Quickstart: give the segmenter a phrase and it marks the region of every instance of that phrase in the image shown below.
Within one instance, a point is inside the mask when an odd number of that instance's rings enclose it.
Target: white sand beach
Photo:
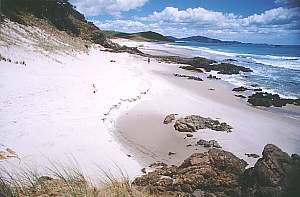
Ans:
[[[228,86],[221,81],[211,81],[206,78],[206,74],[198,74],[205,80],[201,82],[174,77],[173,73],[193,75],[196,74],[179,69],[177,64],[161,63],[153,59],[149,65],[145,57],[123,53],[113,53],[101,51],[102,47],[94,46],[86,52],[52,53],[31,48],[29,43],[33,40],[23,40],[22,35],[16,35],[15,39],[21,44],[11,45],[0,44],[0,54],[15,61],[25,61],[27,66],[8,62],[0,61],[0,127],[1,149],[11,148],[19,156],[0,162],[5,166],[23,167],[29,164],[41,168],[46,167],[51,161],[69,165],[72,161],[92,175],[99,168],[106,170],[113,170],[116,164],[128,173],[131,178],[140,174],[140,169],[155,161],[162,161],[176,164],[188,156],[192,152],[205,150],[198,147],[186,147],[187,144],[193,144],[200,138],[218,140],[225,150],[230,151],[252,164],[253,160],[246,158],[243,153],[260,153],[264,145],[268,143],[273,143],[290,153],[300,153],[300,124],[299,120],[294,119],[275,113],[269,112],[249,106],[234,95]],[[193,135],[196,139],[184,139],[185,134],[175,131],[172,126],[162,124],[164,117],[170,113],[177,113],[181,116],[195,114],[206,117],[217,118],[230,124],[234,128],[232,133],[225,133],[208,130],[199,131]],[[118,40],[116,42],[132,45],[148,45],[148,50],[161,55],[166,49],[152,43],[141,43]],[[189,54],[189,52],[176,49],[169,54]],[[176,152],[176,155],[168,156],[169,151]],[[215,91],[208,90],[213,87]]]
[[[244,153],[252,153],[261,154],[261,151],[265,144],[271,143],[275,144],[290,153],[300,153],[300,148],[299,144],[300,138],[299,128],[300,128],[299,116],[292,116],[282,113],[275,113],[264,109],[251,106],[239,98],[235,97],[230,85],[223,81],[206,80],[207,74],[199,74],[178,69],[176,65],[172,65],[158,64],[154,62],[146,68],[152,73],[153,80],[152,87],[152,94],[148,95],[147,99],[138,104],[133,108],[118,119],[118,128],[120,139],[124,140],[128,147],[140,157],[140,160],[149,165],[155,161],[161,161],[171,164],[179,164],[185,159],[187,155],[197,151],[203,151],[204,148],[194,146],[199,139],[212,140],[217,140],[223,147],[223,149],[232,152],[252,165],[256,162],[256,159],[248,158]],[[166,114],[177,113],[179,118],[188,115],[199,115],[221,120],[233,126],[233,133],[218,132],[207,129],[196,132],[193,138],[185,138],[187,133],[180,133],[173,128],[173,125],[165,125],[162,123]],[[121,40],[120,43],[125,43],[131,46],[144,46],[138,48],[144,51],[171,51],[169,55],[175,55],[179,53],[181,49],[170,49],[164,46],[151,43],[135,43],[131,41]],[[198,76],[205,80],[201,82],[180,78],[174,77],[173,73]],[[299,115],[300,107],[290,106],[286,110]],[[170,157],[168,154],[169,151],[177,153]],[[187,50],[182,50],[183,55],[188,53]],[[212,88],[216,90],[208,90]],[[194,145],[188,147],[189,144]]]

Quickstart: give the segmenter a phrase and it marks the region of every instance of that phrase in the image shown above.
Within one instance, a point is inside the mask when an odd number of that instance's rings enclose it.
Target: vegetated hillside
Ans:
[[[175,41],[191,41],[205,43],[226,43],[230,44],[235,43],[240,43],[242,42],[234,41],[225,41],[217,39],[215,39],[203,36],[194,36],[182,38],[178,38],[170,36],[165,36],[168,38]]]
[[[118,45],[108,40],[103,32],[91,22],[88,22],[82,14],[75,10],[75,7],[70,4],[67,0],[2,0],[2,14],[6,17],[13,21],[26,25],[32,25],[32,24],[28,17],[34,17],[45,20],[51,25],[58,29],[58,30],[67,32],[70,36],[77,37],[81,37],[81,38],[103,46],[109,48],[118,48]],[[3,22],[3,15],[2,20]]]
[[[124,38],[133,40],[144,41],[151,41],[156,42],[160,41],[165,42],[172,42],[174,41],[166,37],[161,34],[155,32],[149,31],[145,32],[131,33],[115,32],[111,31],[107,31],[107,33],[108,35],[113,37]]]

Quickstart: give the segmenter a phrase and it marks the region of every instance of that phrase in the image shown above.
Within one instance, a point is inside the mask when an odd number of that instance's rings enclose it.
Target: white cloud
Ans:
[[[88,16],[96,16],[105,13],[105,14],[116,15],[120,15],[121,13],[122,12],[131,10],[142,6],[149,0],[70,0],[71,3],[76,6],[78,10]]]
[[[238,17],[233,14],[224,14],[221,12],[210,11],[200,7],[198,8],[189,8],[185,10],[179,10],[178,8],[170,7],[166,7],[163,11],[159,12],[155,12],[151,15],[147,17],[144,18],[144,20],[160,20],[168,22],[183,22],[185,23],[190,22],[213,23],[217,23],[220,21],[229,21]]]
[[[132,32],[146,31],[147,30],[147,26],[144,24],[138,21],[126,20],[108,20],[104,22],[98,21],[91,21],[96,25],[102,29],[107,30],[116,30],[118,31],[131,33]]]
[[[200,35],[222,39],[231,40],[253,41],[252,38],[263,38],[270,39],[279,35],[287,35],[291,34],[295,35],[300,34],[300,8],[285,8],[281,7],[269,10],[259,14],[255,14],[245,17],[239,16],[232,13],[225,13],[208,10],[200,7],[198,8],[191,8],[184,10],[172,7],[166,7],[165,9],[159,12],[154,12],[148,16],[142,17],[137,17],[132,20],[109,20],[96,23],[100,28],[108,30],[116,30],[128,32],[147,31],[154,31],[166,35],[170,35],[178,37],[183,37],[196,35]]]
[[[297,21],[297,17],[299,20],[300,14],[300,9],[298,8],[284,8],[280,7],[278,8],[277,8],[265,11],[264,13],[260,14],[259,15],[255,14],[244,19],[244,21],[247,25],[256,24],[267,24],[271,25],[278,24],[288,24],[294,21]]]

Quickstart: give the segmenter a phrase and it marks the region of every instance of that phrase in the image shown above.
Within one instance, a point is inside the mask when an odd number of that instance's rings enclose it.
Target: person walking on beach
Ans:
[[[148,57],[148,64],[150,64],[150,57]]]

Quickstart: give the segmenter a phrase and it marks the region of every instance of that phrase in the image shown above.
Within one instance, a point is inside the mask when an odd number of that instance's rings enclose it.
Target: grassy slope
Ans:
[[[93,197],[148,197],[153,196],[140,188],[138,189],[132,185],[127,177],[120,171],[122,178],[117,179],[114,176],[107,172],[102,172],[103,176],[101,178],[100,184],[95,184],[88,180],[80,170],[72,168],[62,168],[55,165],[49,170],[51,174],[50,176],[43,176],[31,170],[23,170],[17,173],[9,172],[3,169],[0,170],[0,196],[7,197],[43,196],[44,197],[53,196],[80,197],[78,196]]]
[[[103,46],[109,48],[115,48],[119,46],[109,41],[101,30],[92,23],[87,21],[83,15],[77,11],[75,9],[67,0],[2,0],[2,11],[4,15],[11,20],[25,25],[29,25],[28,21],[24,20],[24,16],[32,16],[46,21],[54,27],[61,31],[63,31],[74,37],[79,37],[81,38]]]
[[[105,31],[104,33],[109,37],[122,38],[134,40],[141,41],[160,41],[171,42],[174,41],[158,33],[150,31],[146,32],[131,33],[127,33],[115,31]]]

